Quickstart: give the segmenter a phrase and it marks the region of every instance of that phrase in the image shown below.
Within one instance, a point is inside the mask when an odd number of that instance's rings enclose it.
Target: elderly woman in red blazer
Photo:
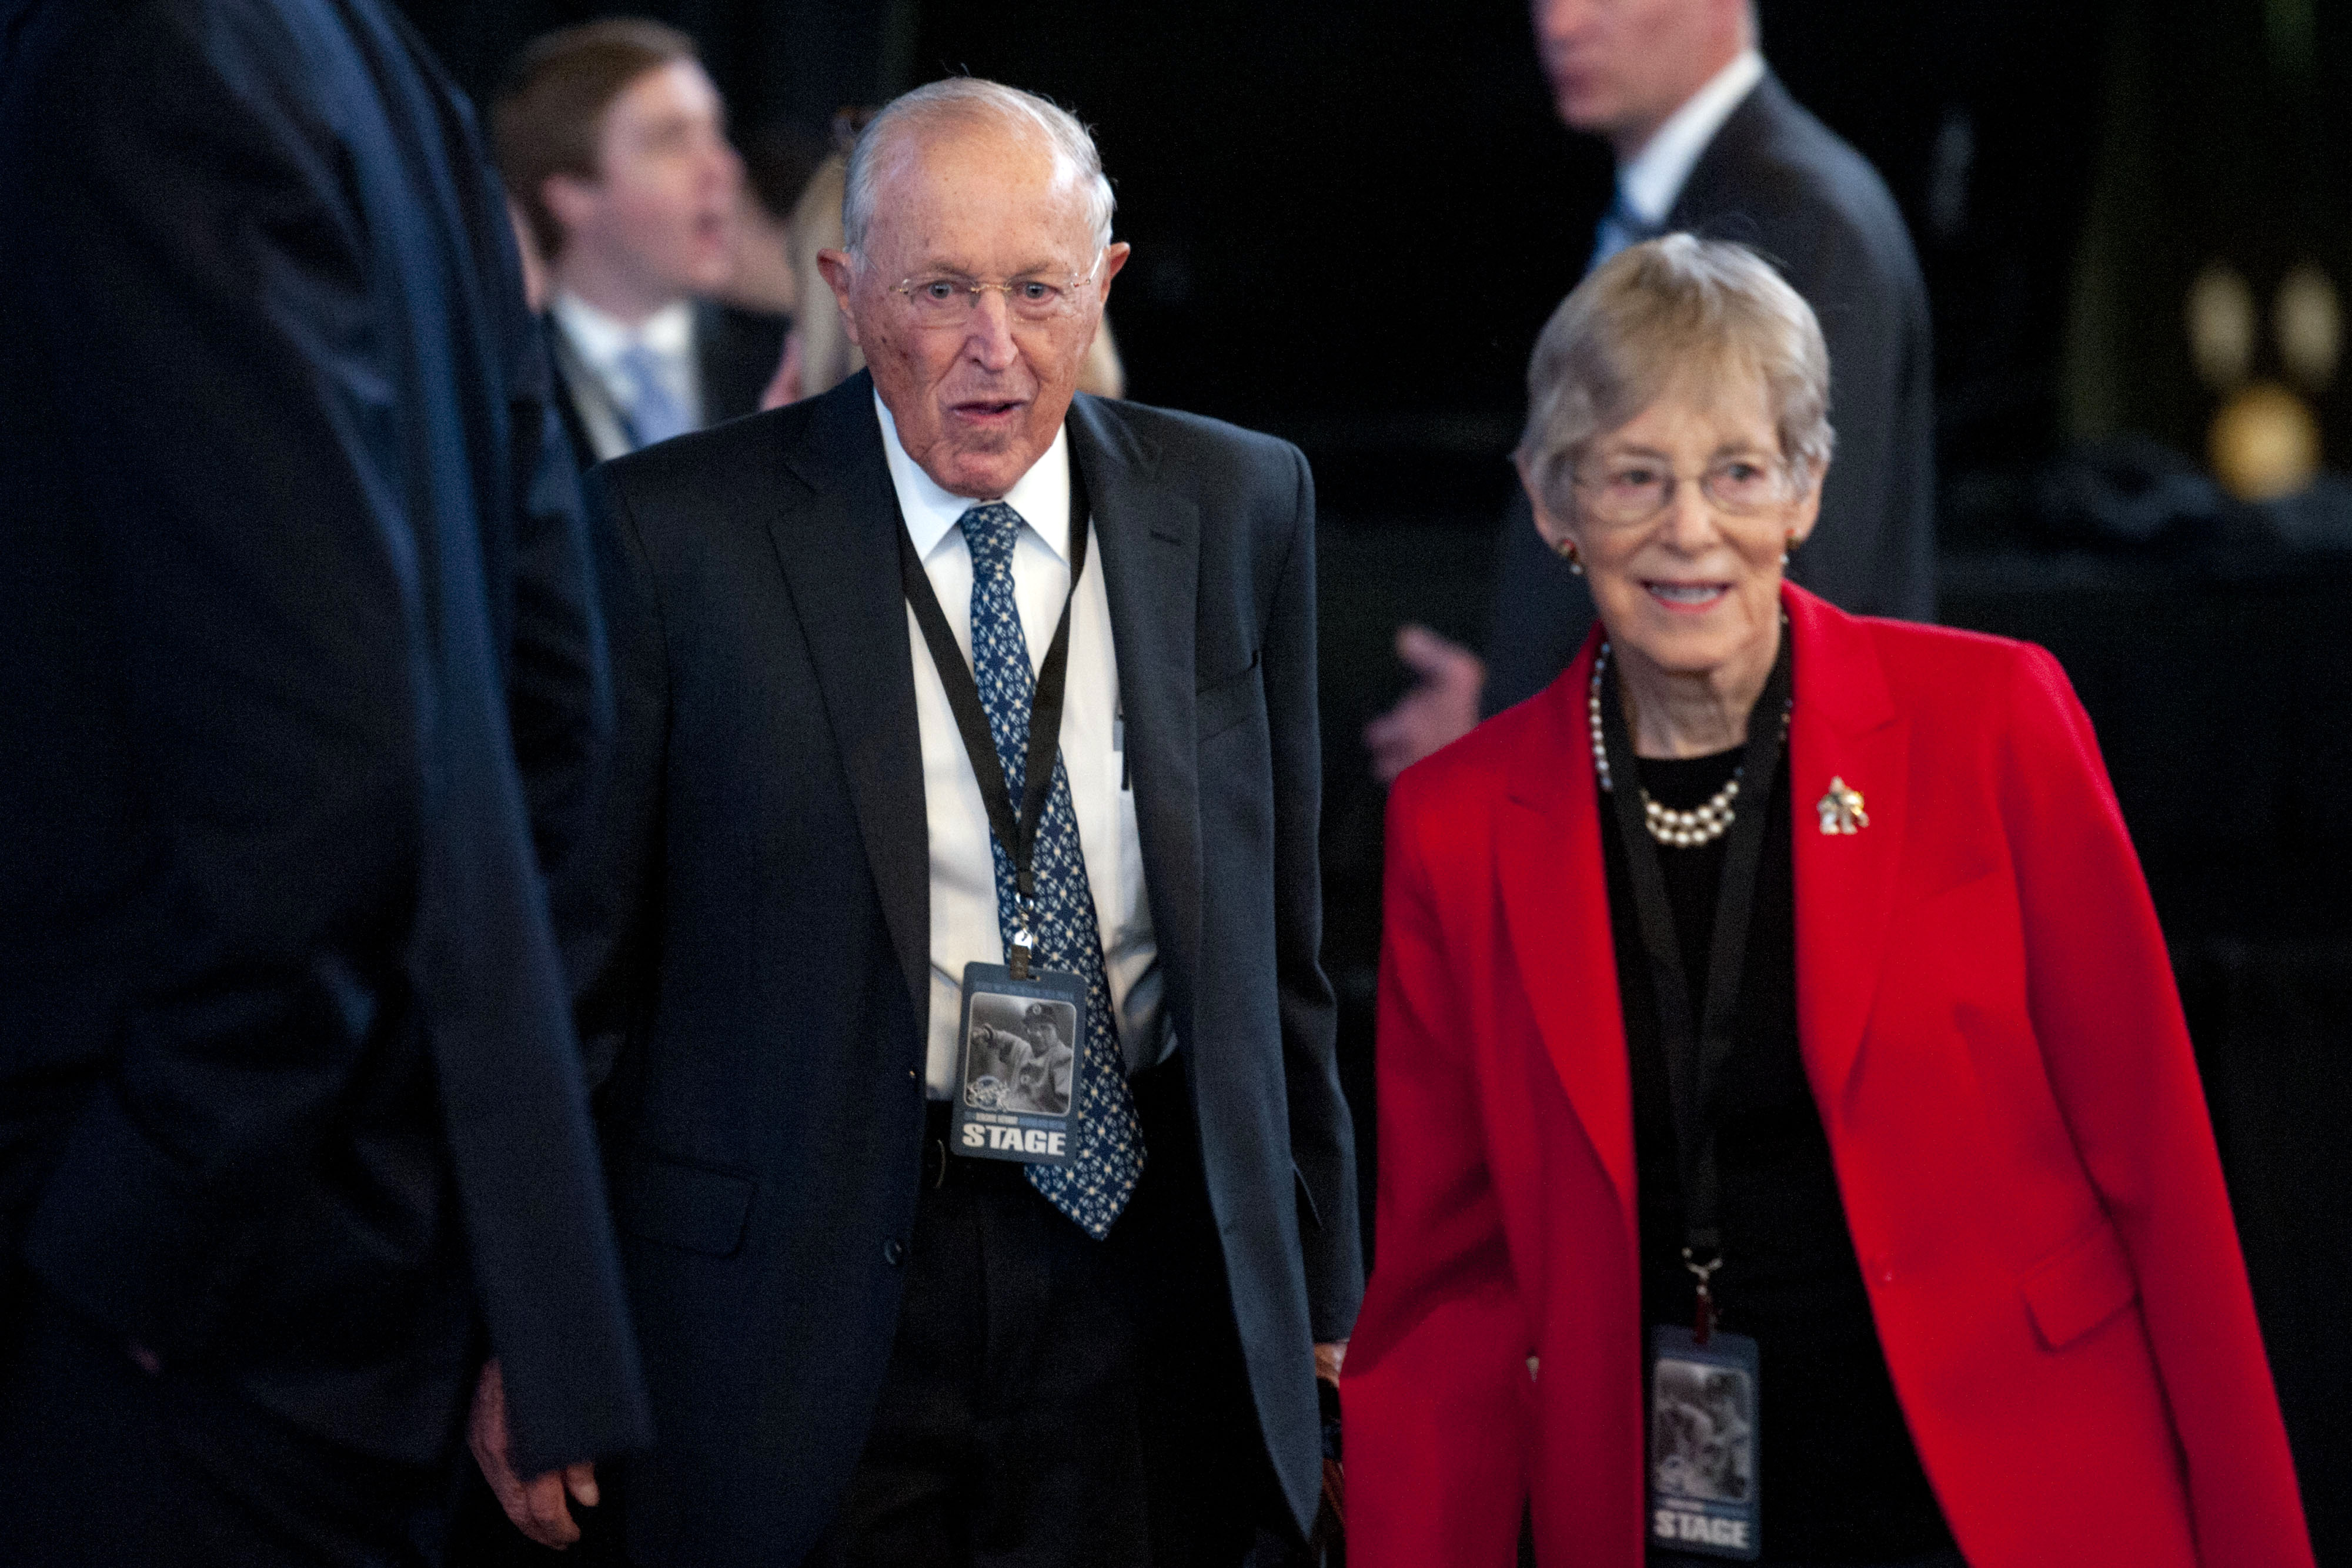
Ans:
[[[1527,1515],[1543,1568],[1743,1561],[2039,1568],[2263,1568],[2312,1563],[2288,1452],[2164,943],[2085,715],[2046,652],[1984,636],[1849,616],[1781,580],[1813,522],[1830,448],[1825,350],[1808,306],[1748,251],[1675,235],[1620,254],[1567,298],[1536,348],[1520,466],[1544,536],[1588,578],[1601,622],[1580,660],[1549,690],[1402,776],[1391,801],[1380,1028],[1379,1258],[1345,1371],[1351,1548],[1361,1568],[1510,1563]]]

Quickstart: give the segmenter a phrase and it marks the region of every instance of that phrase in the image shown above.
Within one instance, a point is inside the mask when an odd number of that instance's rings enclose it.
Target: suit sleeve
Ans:
[[[1836,436],[1817,528],[1797,554],[1791,573],[1800,582],[1853,613],[1928,620],[1934,616],[1934,469],[1928,339],[1922,286],[1906,251],[1898,266],[1874,253],[1866,236],[1843,215],[1814,210],[1822,223],[1789,251],[1788,279],[1815,309],[1828,350],[1832,381],[1830,420]]]
[[[192,1331],[189,1315],[256,1243],[287,1172],[299,1167],[337,1116],[394,975],[419,831],[415,592],[401,564],[413,559],[383,388],[399,381],[376,334],[360,219],[342,195],[332,138],[261,70],[226,77],[210,50],[156,8],[131,7],[77,32],[27,110],[48,134],[12,140],[44,202],[19,305],[72,327],[53,387],[87,511],[109,582],[120,702],[136,743],[152,873],[171,929],[119,1026],[115,1070],[85,1105],[32,1218],[26,1250],[50,1287],[83,1310],[168,1352]]]
[[[1320,747],[1318,717],[1314,498],[1311,474],[1302,455],[1289,450],[1295,474],[1294,528],[1263,636],[1263,679],[1272,745],[1278,988],[1292,1155],[1318,1217],[1300,1226],[1312,1331],[1318,1343],[1347,1339],[1362,1293],[1361,1247],[1350,1114],[1339,1086],[1336,1056],[1336,1008],[1320,960],[1321,913],[1319,873]]]
[[[1501,1209],[1486,1164],[1477,1077],[1453,980],[1460,957],[1449,952],[1416,832],[1425,810],[1418,772],[1407,771],[1390,803],[1377,1039],[1381,1158],[1378,1177],[1378,1265],[1348,1359],[1342,1392],[1353,1560],[1368,1568],[1418,1568],[1428,1563],[1502,1564],[1511,1562],[1526,1493],[1531,1338],[1507,1252]]]
[[[534,320],[520,315],[516,386],[510,403],[515,521],[514,623],[507,682],[509,716],[541,867],[551,878],[560,876],[567,856],[589,830],[614,720],[603,618],[596,598],[575,464],[552,402],[552,374]]]
[[[2018,878],[2027,946],[2029,1004],[2052,1083],[2078,1150],[2131,1260],[2144,1317],[2183,1455],[2200,1563],[2308,1564],[2312,1561],[2293,1469],[2190,1044],[2158,921],[2086,716],[2054,658],[2032,648],[2014,675],[2010,739],[2000,783]]]
[[[585,480],[587,528],[610,666],[614,715],[612,745],[588,836],[554,883],[554,915],[567,971],[573,978],[575,1015],[590,1088],[601,1089],[611,1077],[649,996],[653,956],[650,949],[668,703],[665,639],[651,566],[625,497],[604,467]]]

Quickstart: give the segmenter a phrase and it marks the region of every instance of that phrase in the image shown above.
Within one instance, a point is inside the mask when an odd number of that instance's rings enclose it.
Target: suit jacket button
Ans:
[[[896,1238],[885,1241],[883,1248],[883,1255],[887,1264],[896,1268],[904,1262],[907,1253],[906,1243]]]

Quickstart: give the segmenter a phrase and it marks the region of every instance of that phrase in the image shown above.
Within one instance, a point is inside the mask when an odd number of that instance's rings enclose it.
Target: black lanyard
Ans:
[[[1635,758],[1616,681],[1601,680],[1601,708],[1613,804],[1656,1003],[1669,1082],[1684,1200],[1685,1265],[1697,1279],[1697,1336],[1703,1343],[1713,1327],[1711,1278],[1721,1262],[1716,1130],[1712,1095],[1732,1048],[1758,874],[1783,745],[1790,681],[1790,636],[1783,626],[1779,655],[1751,716],[1740,770],[1747,786],[1726,838],[1702,1009],[1695,1021],[1682,953],[1655,843],[1645,827]]]
[[[1036,677],[1030,716],[1024,796],[1017,816],[971,668],[957,644],[933,588],[903,523],[898,534],[903,591],[941,678],[995,836],[1014,863],[1017,925],[1007,958],[1014,978],[1027,979],[1033,949],[1035,888],[1033,867],[1035,839],[1051,791],[1065,691],[1072,605],[1086,566],[1090,519],[1083,483],[1073,452],[1069,518],[1070,585],[1048,650]]]

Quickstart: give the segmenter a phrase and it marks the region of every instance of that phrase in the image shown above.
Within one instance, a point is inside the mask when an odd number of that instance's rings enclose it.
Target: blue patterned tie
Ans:
[[[632,343],[619,357],[616,364],[635,392],[626,409],[631,436],[640,448],[688,433],[693,426],[679,401],[673,394],[661,371],[660,361],[652,349],[643,343]]]
[[[1097,1240],[1106,1237],[1135,1188],[1145,1159],[1140,1128],[1116,1035],[1096,915],[1066,772],[1057,750],[1052,788],[1036,836],[1033,861],[1038,964],[1080,976],[1087,992],[1087,1021],[1078,1072],[1081,1118],[1073,1161],[1066,1166],[1030,1165],[1027,1178],[1045,1198]],[[1034,677],[1013,590],[1013,556],[1023,518],[1003,503],[989,503],[969,509],[960,520],[974,565],[970,623],[974,674],[1001,767],[1014,802],[1023,800]],[[992,835],[1001,928],[1008,952],[1018,924],[1013,862],[1005,845]]]

